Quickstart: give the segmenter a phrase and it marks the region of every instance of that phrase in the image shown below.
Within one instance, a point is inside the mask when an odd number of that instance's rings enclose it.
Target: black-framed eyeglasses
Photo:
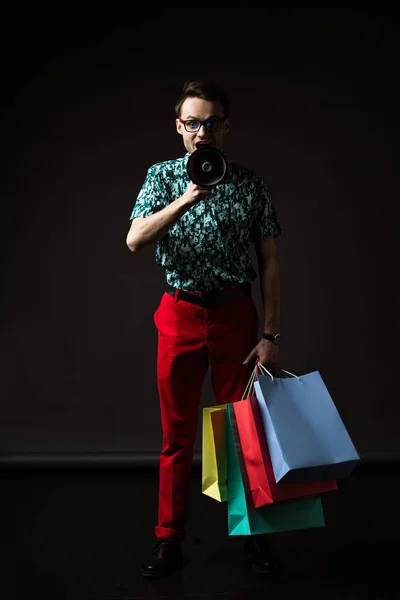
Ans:
[[[223,118],[212,118],[205,121],[198,120],[192,119],[183,120],[179,117],[179,122],[183,123],[185,130],[190,133],[194,133],[200,130],[201,126],[204,126],[206,130],[212,132],[216,132],[220,130],[223,122],[227,119]]]

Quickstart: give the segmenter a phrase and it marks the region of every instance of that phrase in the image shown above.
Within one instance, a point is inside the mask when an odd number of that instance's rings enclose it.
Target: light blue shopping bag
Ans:
[[[281,378],[258,374],[258,380],[253,383],[261,413],[265,433],[276,482],[287,483],[326,479],[337,479],[349,476],[360,459],[353,443],[319,372],[315,371],[305,375]]]

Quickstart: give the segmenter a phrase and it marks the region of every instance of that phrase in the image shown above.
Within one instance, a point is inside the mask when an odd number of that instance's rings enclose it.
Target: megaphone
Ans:
[[[197,185],[203,187],[212,187],[221,182],[224,178],[228,168],[228,162],[226,157],[222,151],[205,144],[199,146],[190,156],[187,163],[187,172],[191,180]]]

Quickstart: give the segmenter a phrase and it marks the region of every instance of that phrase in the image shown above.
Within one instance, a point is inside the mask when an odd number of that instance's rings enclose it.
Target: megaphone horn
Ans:
[[[197,148],[189,157],[187,165],[187,172],[191,180],[197,185],[204,187],[213,187],[223,180],[227,171],[228,163],[226,158],[223,152],[213,147],[204,145]]]

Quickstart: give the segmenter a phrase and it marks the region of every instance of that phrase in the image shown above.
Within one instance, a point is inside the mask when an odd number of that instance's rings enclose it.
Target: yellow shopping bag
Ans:
[[[226,405],[221,405],[203,408],[202,450],[202,493],[211,497],[220,502],[227,502],[227,469],[226,446]]]

